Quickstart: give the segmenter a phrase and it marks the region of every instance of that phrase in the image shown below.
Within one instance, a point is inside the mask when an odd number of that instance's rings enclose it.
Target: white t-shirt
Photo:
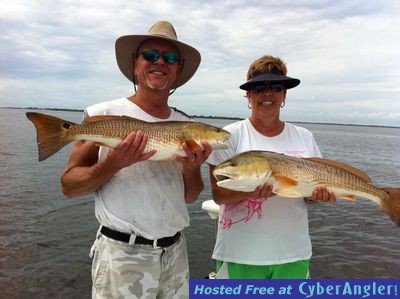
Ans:
[[[95,192],[95,213],[98,220],[101,224],[115,230],[132,234],[136,234],[149,239],[155,239],[174,235],[189,225],[189,216],[184,197],[184,186],[181,163],[174,161],[157,162],[147,160],[129,166],[121,170],[105,184]],[[164,120],[185,121],[191,120],[183,114],[171,109],[171,116],[167,119],[158,119],[148,114],[126,98],[101,103],[88,107],[85,111],[85,116],[104,115],[125,115],[133,117],[149,122],[166,121]],[[109,149],[105,147],[100,147],[99,154],[99,160],[105,159]]]
[[[213,255],[214,259],[230,262],[255,265],[270,265],[287,263],[311,258],[311,242],[308,229],[308,218],[306,205],[302,199],[294,198],[285,198],[276,196],[267,200],[255,199],[248,199],[236,204],[224,204],[220,206],[219,225],[217,237]],[[213,151],[207,161],[210,165],[216,165],[236,154],[250,150],[261,150],[272,151],[298,157],[320,157],[321,154],[311,132],[306,129],[286,122],[282,134],[272,137],[267,137],[261,134],[254,128],[249,119],[246,119],[229,125],[224,128],[232,134],[229,140],[230,148],[226,150]]]

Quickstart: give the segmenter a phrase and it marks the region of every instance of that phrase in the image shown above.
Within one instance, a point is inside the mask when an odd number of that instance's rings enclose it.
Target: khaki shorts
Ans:
[[[183,298],[188,298],[189,291],[188,286],[189,273],[188,266],[188,258],[185,238],[183,232],[181,238],[174,244],[169,247],[163,248],[154,248],[148,245],[132,245],[111,239],[99,234],[92,248],[91,255],[94,251],[92,267],[92,298]]]

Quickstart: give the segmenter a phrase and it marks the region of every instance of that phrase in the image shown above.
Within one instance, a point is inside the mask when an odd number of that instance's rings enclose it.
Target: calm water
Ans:
[[[36,134],[32,125],[25,117],[25,110],[0,109],[0,217],[0,298],[89,298],[91,286],[90,268],[91,262],[88,253],[98,227],[94,214],[94,204],[90,196],[68,201],[60,191],[59,175],[65,165],[71,145],[42,163],[37,162]],[[400,231],[376,205],[366,200],[360,200],[354,203],[339,200],[335,205],[330,203],[311,205],[309,210],[310,228],[313,244],[313,255],[310,272],[314,278],[400,278]],[[400,187],[400,162],[398,156],[400,145],[400,129],[394,128],[301,124],[313,132],[324,156],[351,164],[367,172],[377,186]],[[189,206],[191,225],[187,232],[192,278],[203,278],[213,269],[214,261],[210,258],[214,241],[214,224],[201,209],[201,203],[211,197],[208,181],[208,169],[204,166],[203,171],[206,187],[196,203]],[[45,113],[80,122],[81,112],[67,112],[45,111]],[[223,126],[233,121],[213,119],[202,119],[201,121]]]

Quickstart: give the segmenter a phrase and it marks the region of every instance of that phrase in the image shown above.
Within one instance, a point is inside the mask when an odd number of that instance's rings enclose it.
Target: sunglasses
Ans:
[[[156,62],[160,57],[161,56],[166,63],[169,64],[174,64],[178,62],[179,60],[179,54],[174,52],[167,52],[165,51],[160,53],[158,50],[148,50],[138,53],[138,55],[142,55],[144,59],[150,62]]]
[[[257,85],[251,88],[251,90],[255,91],[256,93],[260,93],[265,91],[270,90],[274,92],[279,92],[283,90],[284,88],[283,84],[278,82],[269,82],[271,83],[266,83],[262,85]]]

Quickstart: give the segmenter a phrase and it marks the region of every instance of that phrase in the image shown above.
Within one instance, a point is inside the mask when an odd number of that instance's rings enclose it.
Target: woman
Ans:
[[[252,192],[239,192],[218,187],[212,173],[216,165],[238,153],[250,150],[261,150],[272,151],[298,157],[316,157],[322,156],[311,132],[304,128],[280,120],[280,111],[285,105],[287,90],[298,86],[300,80],[286,76],[287,72],[286,64],[278,57],[264,56],[251,63],[247,76],[248,81],[239,87],[245,91],[251,113],[249,118],[229,125],[224,128],[231,133],[229,149],[212,153],[207,161],[210,165],[210,175],[214,200],[220,207],[219,227],[213,257],[217,262],[217,277],[222,278],[256,279],[275,278],[309,278],[309,261],[311,257],[311,242],[308,229],[307,202],[335,200],[334,194],[327,191],[323,185],[315,189],[311,198],[301,200],[272,196],[272,186],[268,184],[258,187]]]

